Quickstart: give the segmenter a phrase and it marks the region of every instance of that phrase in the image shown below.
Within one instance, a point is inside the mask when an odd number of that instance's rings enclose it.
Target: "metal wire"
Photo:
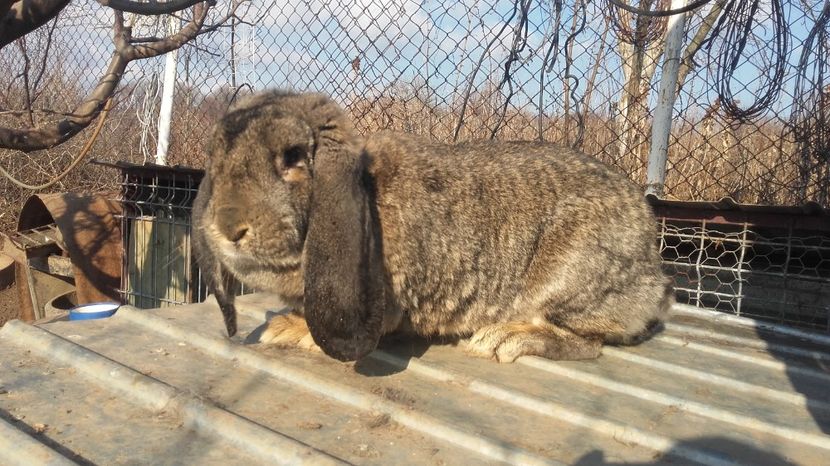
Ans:
[[[665,17],[688,12],[695,10],[707,4],[710,0],[697,0],[681,8],[664,10],[654,10],[634,7],[621,0],[607,0],[610,4],[627,11],[638,15],[654,17]]]
[[[624,19],[620,13],[619,9],[630,10],[619,7],[620,3],[613,0],[609,0],[610,4],[608,10],[611,21],[612,28],[619,39],[625,42],[641,47],[663,37],[666,26],[666,20],[665,16],[657,17],[647,14],[639,13],[632,15],[628,14]],[[670,3],[665,0],[659,0],[658,6],[665,6]],[[641,12],[653,10],[647,10],[637,9]],[[633,19],[634,25],[630,25]]]
[[[776,101],[781,91],[787,63],[789,31],[789,27],[784,16],[781,0],[769,0],[772,40],[772,55],[769,66],[760,73],[761,84],[758,90],[754,92],[754,102],[749,105],[742,104],[734,95],[733,88],[739,68],[746,59],[744,55],[749,39],[755,30],[765,30],[759,10],[762,4],[761,0],[731,0],[724,7],[720,17],[709,39],[708,47],[710,63],[716,64],[716,80],[719,99],[726,115],[738,121],[743,122],[762,114]],[[721,37],[720,47],[713,47],[715,37]],[[737,87],[745,88],[744,83],[739,83]]]
[[[561,24],[562,8],[562,0],[554,0],[553,4],[555,12],[550,34],[550,42],[545,52],[543,60],[539,69],[538,115],[537,120],[538,140],[544,141],[543,115],[546,80],[546,73],[551,73],[555,64],[556,56],[558,55],[559,37],[559,32]]]
[[[508,91],[504,98],[504,102],[495,124],[492,128],[490,134],[490,139],[495,139],[499,129],[503,122],[511,99],[515,94],[513,86],[511,69],[512,65],[520,59],[520,54],[527,48],[528,28],[528,13],[531,0],[521,0],[515,4],[514,9],[518,9],[519,17],[514,30],[514,39],[508,56],[504,66],[504,73],[502,78],[497,87],[498,92],[502,92],[504,85],[508,85]],[[515,16],[516,10],[512,16]]]
[[[800,158],[800,169],[801,191],[799,196],[803,199],[814,198],[820,203],[824,204],[830,201],[830,195],[827,191],[830,184],[830,86],[830,68],[828,64],[828,54],[830,54],[830,0],[826,0],[823,9],[803,43],[796,73],[793,108],[790,123],[793,137],[797,145]]]
[[[824,294],[830,286],[830,235],[813,232],[797,231],[791,225],[783,224],[778,227],[760,227],[745,223],[735,225],[715,223],[704,220],[681,220],[662,218],[660,222],[660,246],[664,268],[673,278],[678,301],[696,306],[715,309],[734,314],[823,331],[830,331],[830,315]]]
[[[501,36],[508,27],[510,23],[520,10],[521,0],[516,0],[513,4],[513,8],[509,17],[505,20],[504,24],[499,31],[490,41],[487,46],[481,54],[479,59],[474,68],[468,80],[468,85],[463,100],[453,135],[453,141],[457,141],[462,127],[464,124],[464,118],[476,77],[484,61],[495,44],[501,37]]]
[[[564,48],[566,52],[565,62],[564,79],[570,80],[570,86],[571,92],[570,97],[573,101],[576,110],[577,128],[577,134],[571,146],[576,149],[581,146],[584,139],[584,123],[582,114],[578,111],[582,103],[581,95],[577,94],[580,81],[578,77],[571,72],[571,68],[573,60],[572,53],[572,43],[576,40],[577,36],[583,32],[586,26],[586,1],[581,0],[577,3],[579,10],[579,26],[566,38]],[[565,114],[566,118],[570,115]]]

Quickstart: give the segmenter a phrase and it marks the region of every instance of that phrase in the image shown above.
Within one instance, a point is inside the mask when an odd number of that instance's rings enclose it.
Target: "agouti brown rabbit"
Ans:
[[[194,248],[223,312],[229,335],[237,331],[233,301],[223,282],[228,273],[250,287],[279,294],[297,312],[275,317],[261,337],[262,342],[320,348],[327,354],[343,361],[359,359],[375,349],[381,335],[405,327],[421,335],[470,337],[466,346],[471,353],[509,363],[524,354],[557,359],[597,358],[603,343],[635,344],[652,333],[665,316],[673,300],[668,279],[662,275],[656,241],[656,222],[640,190],[628,179],[595,160],[570,149],[540,142],[478,142],[455,145],[438,144],[410,135],[386,132],[359,138],[340,108],[324,95],[265,92],[240,101],[219,121],[209,147],[210,163],[194,207]]]

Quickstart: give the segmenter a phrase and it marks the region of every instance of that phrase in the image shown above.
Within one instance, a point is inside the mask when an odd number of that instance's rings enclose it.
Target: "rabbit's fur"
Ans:
[[[597,358],[603,343],[634,344],[647,337],[664,318],[672,302],[670,283],[661,271],[655,233],[656,222],[640,190],[624,176],[574,150],[539,142],[476,142],[450,146],[399,133],[386,132],[359,138],[338,106],[323,95],[266,92],[240,102],[218,123],[211,147],[209,166],[194,209],[194,246],[217,284],[226,271],[249,286],[277,293],[306,317],[278,316],[263,335],[265,341],[310,347],[306,331],[326,354],[342,360],[356,360],[374,349],[381,335],[404,327],[422,335],[468,337],[469,352],[506,362],[528,353],[555,359]],[[213,284],[231,334],[235,329],[231,296]]]

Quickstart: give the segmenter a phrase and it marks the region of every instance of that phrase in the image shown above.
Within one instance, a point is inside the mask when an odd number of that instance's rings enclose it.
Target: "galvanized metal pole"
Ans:
[[[675,99],[675,91],[677,83],[686,14],[682,13],[668,17],[661,80],[652,128],[652,140],[648,162],[646,193],[661,196],[664,190],[666,171],[668,144],[671,128],[672,112]],[[671,0],[671,9],[683,8],[686,4],[687,0]]]
[[[160,165],[166,165],[170,138],[170,130],[172,118],[172,112],[174,91],[176,78],[177,58],[177,48],[166,54],[165,70],[160,111],[158,122],[158,134],[156,158],[156,163]],[[180,23],[179,19],[171,15],[169,18],[169,33],[174,34],[178,31]]]

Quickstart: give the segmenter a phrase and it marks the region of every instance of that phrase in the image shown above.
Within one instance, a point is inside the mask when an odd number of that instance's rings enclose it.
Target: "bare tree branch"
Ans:
[[[719,0],[713,5],[711,9],[704,19],[699,29],[687,47],[681,62],[678,76],[676,92],[679,94],[681,88],[690,72],[695,69],[697,65],[694,60],[695,55],[703,45],[726,3],[726,0]]]
[[[29,77],[30,71],[30,60],[27,48],[27,43],[25,36],[16,42],[19,47],[24,60],[24,65],[22,73],[24,88],[26,110],[30,125],[34,126],[34,118],[32,112],[32,105],[30,81]]]
[[[155,15],[168,14],[180,11],[200,3],[205,0],[171,0],[160,2],[154,1],[146,2],[142,2],[131,0],[97,0],[97,2],[103,6],[109,7],[115,10],[143,15]],[[209,6],[214,6],[216,1],[209,1]]]
[[[173,50],[196,37],[199,30],[203,25],[210,6],[205,2],[192,7],[193,17],[179,32],[152,43],[137,45],[130,44],[131,28],[125,26],[122,12],[115,11],[114,38],[115,50],[107,69],[97,85],[80,105],[68,116],[45,127],[33,127],[21,129],[0,128],[0,147],[28,152],[54,147],[66,141],[88,126],[101,112],[106,101],[112,97],[129,62],[136,60],[153,57]]]
[[[239,9],[243,4],[250,3],[250,0],[234,0],[227,13],[217,20],[214,24],[205,25],[199,30],[198,35],[202,35],[211,33],[223,27],[230,27],[229,22],[233,19],[235,20],[237,25],[242,24],[250,26],[254,26],[256,23],[261,22],[262,17],[256,21],[252,22],[245,21],[236,14]],[[134,44],[138,43],[151,42],[159,40],[159,38],[154,36],[149,36],[147,37],[133,37],[130,42]]]
[[[157,41],[134,45],[130,43],[131,33],[131,28],[123,26],[123,15],[116,11],[116,22],[116,49],[130,60],[149,58],[157,56],[178,48],[195,37],[203,25],[210,7],[206,1],[193,8],[193,17],[190,22],[181,28],[179,32]],[[120,28],[124,34],[117,33]]]
[[[88,126],[96,117],[102,109],[107,98],[113,95],[115,89],[129,62],[117,52],[115,52],[105,73],[86,100],[79,105],[71,115],[47,127],[33,127],[21,129],[16,129],[0,127],[0,147],[28,152],[54,147],[64,142]]]
[[[35,101],[40,93],[37,89],[39,88],[42,79],[46,72],[49,55],[53,42],[54,32],[58,22],[57,17],[52,23],[49,29],[45,40],[46,42],[44,49],[41,65],[34,83],[33,88],[36,94],[32,101],[33,102]]]
[[[53,18],[64,8],[68,5],[69,0],[0,0],[0,11],[2,11],[3,2],[14,2],[0,20],[0,49],[19,38],[43,25]]]
[[[586,120],[588,116],[591,104],[591,100],[596,84],[596,80],[600,66],[604,60],[608,37],[610,29],[610,18],[608,15],[604,15],[604,29],[602,34],[598,51],[586,85],[585,93],[583,99],[583,107],[582,111],[583,115],[583,120]]]
[[[226,15],[220,18],[213,24],[203,26],[201,30],[197,33],[200,35],[211,33],[224,26],[229,26],[230,19],[237,19],[237,24],[241,23],[240,18],[236,16],[237,11],[243,3],[249,2],[251,0],[234,0]]]

